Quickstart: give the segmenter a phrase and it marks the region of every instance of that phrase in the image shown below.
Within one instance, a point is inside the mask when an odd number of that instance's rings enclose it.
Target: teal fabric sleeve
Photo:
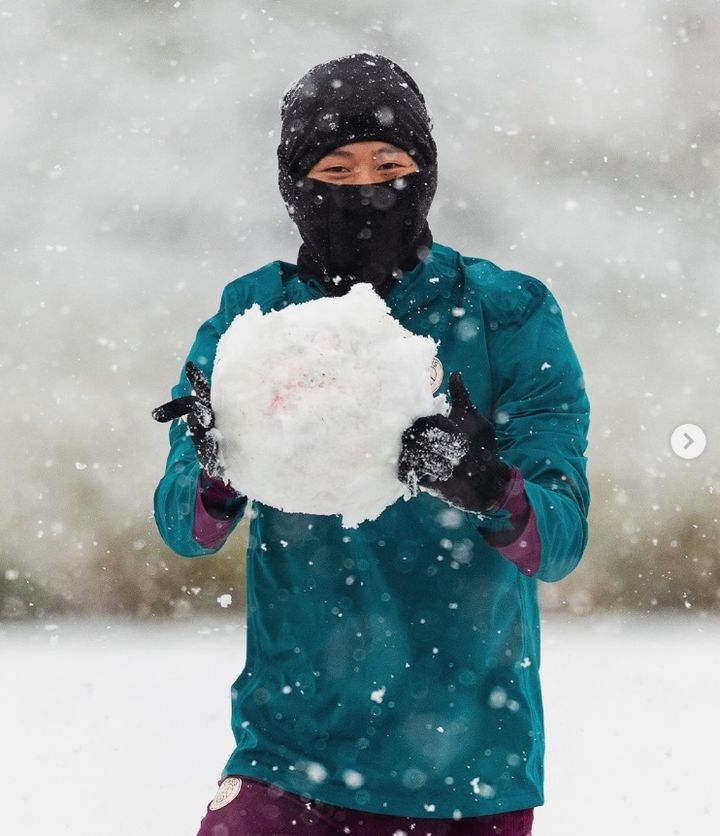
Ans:
[[[154,501],[155,518],[160,535],[168,547],[182,556],[193,557],[216,553],[222,546],[225,540],[210,548],[204,548],[192,538],[196,496],[201,468],[184,420],[175,420],[170,427],[170,449],[165,472],[155,492]],[[218,313],[201,326],[187,359],[197,364],[210,380],[218,340],[237,314],[250,307],[241,291],[242,282],[233,282],[225,288]],[[241,519],[247,505],[246,497],[239,496],[225,508],[233,520],[226,533],[226,539]],[[172,399],[191,394],[191,387],[185,376],[184,365],[179,382],[172,390]]]
[[[494,378],[494,418],[499,451],[504,461],[519,468],[525,480],[525,493],[535,514],[540,541],[540,563],[536,578],[545,581],[557,581],[569,574],[578,563],[586,546],[588,533],[587,517],[590,500],[585,457],[590,409],[580,365],[567,333],[559,304],[547,287],[536,279],[521,277],[529,301],[508,320],[488,330],[488,345]],[[490,513],[479,525],[495,531],[507,524],[506,513]]]

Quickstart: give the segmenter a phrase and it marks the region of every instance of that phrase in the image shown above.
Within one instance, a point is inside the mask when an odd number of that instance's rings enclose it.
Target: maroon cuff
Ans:
[[[218,511],[222,510],[227,502],[236,496],[235,491],[220,479],[211,478],[201,474],[198,478],[194,511],[192,537],[202,548],[213,549],[223,544],[233,524],[233,518],[217,518],[212,515],[211,509]],[[203,482],[209,486],[203,491]]]
[[[493,511],[502,510],[508,515],[508,527],[503,531],[490,531],[483,534],[485,541],[514,564],[524,574],[530,576],[538,571],[540,560],[540,541],[535,514],[524,492],[524,479],[519,468],[512,466],[510,473],[510,478],[506,490]],[[513,539],[509,542],[505,542],[509,534]],[[498,541],[505,544],[496,545]]]
[[[533,576],[538,571],[540,560],[540,540],[534,510],[529,506],[529,513],[526,525],[512,542],[503,546],[495,546],[496,550],[513,563],[524,575]]]

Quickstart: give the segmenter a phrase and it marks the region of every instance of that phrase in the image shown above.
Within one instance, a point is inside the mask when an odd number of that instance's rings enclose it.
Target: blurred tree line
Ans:
[[[218,555],[186,560],[175,555],[162,546],[152,520],[134,521],[110,530],[98,507],[96,518],[102,524],[92,532],[92,552],[67,559],[53,572],[24,568],[7,570],[0,580],[0,618],[46,617],[61,614],[101,614],[140,617],[184,617],[195,613],[236,614],[244,609],[245,548],[247,540],[247,517]],[[720,516],[715,496],[700,496],[690,513],[676,506],[627,517],[624,500],[618,505],[615,492],[597,483],[591,484],[590,542],[580,565],[564,582],[539,585],[545,611],[560,610],[583,616],[600,609],[637,610],[647,612],[666,610],[720,611]]]

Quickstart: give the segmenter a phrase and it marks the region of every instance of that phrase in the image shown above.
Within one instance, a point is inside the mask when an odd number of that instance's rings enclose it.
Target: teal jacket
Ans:
[[[561,580],[576,566],[586,545],[589,498],[585,456],[590,411],[581,371],[557,302],[543,282],[435,244],[428,259],[405,276],[386,298],[392,313],[407,329],[438,341],[444,392],[450,371],[460,370],[476,407],[494,420],[501,457],[521,470],[540,539],[540,565],[530,578],[483,540],[482,531],[504,526],[503,511],[482,515],[460,512],[427,493],[392,505],[376,519],[353,530],[342,529],[339,518],[287,513],[253,502],[247,554],[247,655],[244,669],[232,687],[232,724],[237,745],[223,773],[254,777],[331,804],[386,814],[435,818],[478,816],[542,805],[544,738],[539,673],[541,635],[536,582]],[[324,293],[320,284],[300,282],[294,264],[274,262],[226,286],[218,313],[201,327],[188,357],[211,375],[217,341],[236,316],[256,302],[266,311],[311,301]],[[192,539],[199,464],[183,424],[175,422],[170,430],[171,452],[155,497],[155,515],[161,535],[172,550],[189,557],[212,553]],[[239,497],[229,509],[236,525],[247,503]],[[182,378],[172,397],[190,392]]]

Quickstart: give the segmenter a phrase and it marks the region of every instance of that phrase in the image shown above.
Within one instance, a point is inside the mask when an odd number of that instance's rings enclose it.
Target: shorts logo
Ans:
[[[438,358],[434,358],[431,365],[430,372],[430,379],[432,391],[435,392],[439,389],[443,379],[443,367]]]
[[[214,798],[209,806],[209,810],[216,810],[220,809],[228,804],[236,798],[240,791],[242,786],[242,780],[238,777],[227,777],[221,783]]]

